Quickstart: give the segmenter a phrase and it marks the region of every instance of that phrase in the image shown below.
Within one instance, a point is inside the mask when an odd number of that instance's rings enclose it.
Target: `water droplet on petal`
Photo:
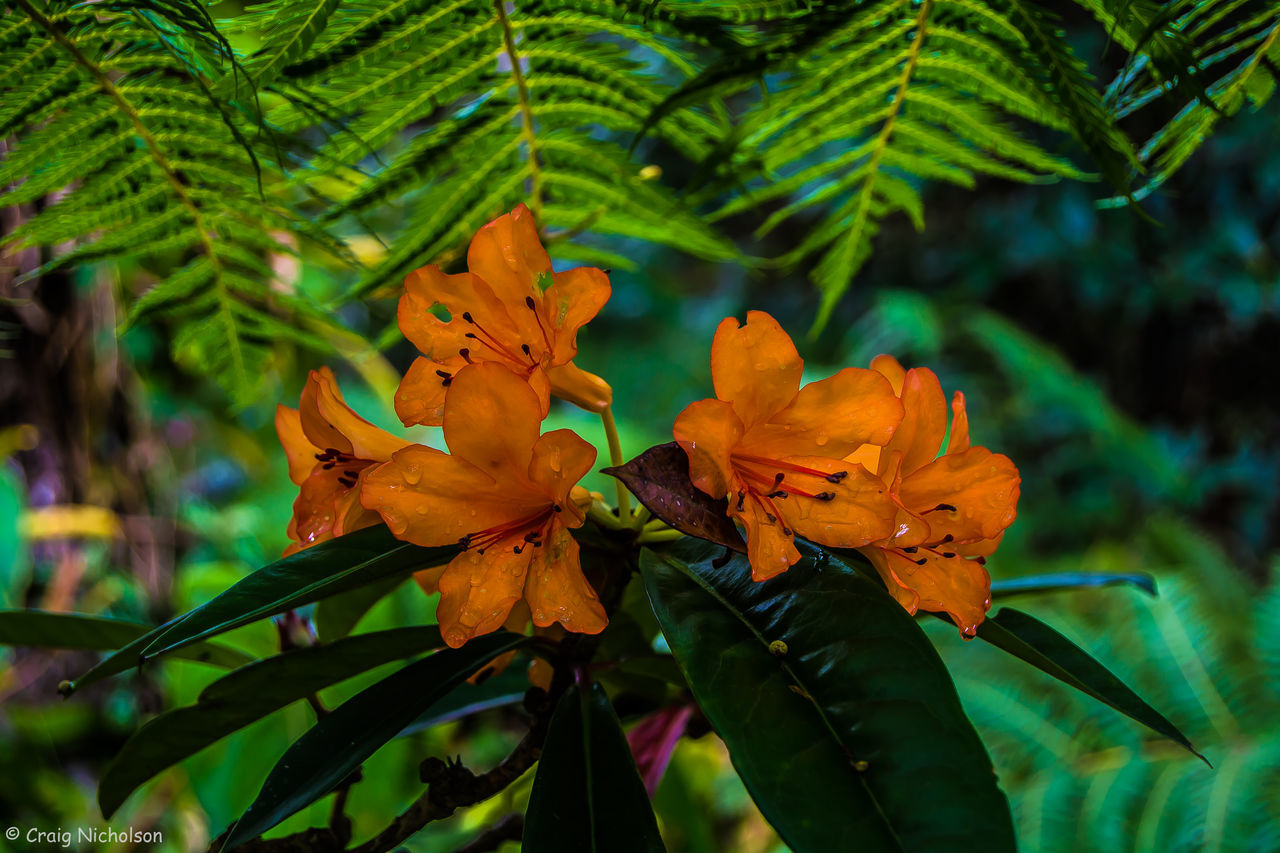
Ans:
[[[819,446],[824,446],[828,443],[829,439],[828,435],[824,432],[819,432],[815,438],[815,443]]]
[[[411,486],[415,485],[421,481],[422,476],[422,472],[420,464],[414,463],[407,463],[402,468],[402,475],[405,483]]]

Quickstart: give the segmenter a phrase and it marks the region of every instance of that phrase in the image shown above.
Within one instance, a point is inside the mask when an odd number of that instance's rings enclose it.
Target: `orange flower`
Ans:
[[[556,273],[539,239],[531,212],[523,204],[479,229],[468,250],[468,272],[449,276],[434,264],[409,273],[398,309],[399,328],[423,355],[411,365],[395,396],[395,409],[405,424],[441,425],[446,391],[456,373],[468,363],[499,362],[525,378],[536,393],[542,415],[547,415],[551,393],[596,413],[610,405],[613,391],[603,380],[574,366],[577,331],[597,314],[612,293],[606,273],[599,269],[582,267]],[[448,320],[436,315],[437,305],[446,309]]]
[[[891,534],[895,509],[882,482],[859,465],[845,463],[843,458],[864,443],[883,444],[889,440],[902,417],[902,406],[885,378],[874,371],[848,368],[827,379],[800,387],[803,363],[788,335],[769,314],[752,310],[741,328],[735,318],[726,318],[718,327],[711,350],[711,370],[717,399],[705,399],[689,405],[676,420],[673,436],[689,456],[691,480],[700,490],[716,498],[729,497],[729,514],[744,524],[753,578],[761,581],[779,574],[801,558],[793,540],[795,534],[832,547],[858,547]]]
[[[866,446],[847,457],[874,470],[881,476],[898,508],[893,534],[861,549],[882,576],[894,597],[913,615],[918,609],[947,613],[966,636],[973,636],[990,605],[990,578],[984,566],[986,557],[995,551],[1006,528],[1015,520],[1020,476],[1011,460],[981,447],[971,447],[963,393],[954,393],[951,435],[946,454],[938,456],[947,426],[947,402],[935,373],[923,367],[906,371],[893,357],[882,355],[872,361],[872,368],[886,376],[904,404],[905,415],[897,432],[885,448]]]
[[[289,463],[290,479],[301,488],[287,532],[293,543],[285,551],[286,556],[314,544],[378,523],[378,514],[366,510],[359,502],[359,484],[363,481],[370,466],[390,459],[392,454],[408,444],[364,420],[346,405],[331,371],[325,367],[310,372],[297,411],[282,405],[277,406],[275,425]]]
[[[594,465],[596,450],[570,430],[558,430],[539,436],[542,413],[539,397],[521,377],[497,363],[482,363],[460,369],[449,387],[442,427],[450,455],[417,444],[396,452],[390,461],[368,473],[362,493],[363,506],[379,512],[396,537],[428,547],[459,543],[466,549],[427,583],[437,583],[441,597],[436,613],[447,645],[457,648],[474,636],[495,631],[511,618],[520,620],[525,611],[513,612],[513,607],[524,598],[535,625],[543,628],[556,622],[577,633],[599,633],[608,622],[597,596],[581,572],[578,545],[568,530],[582,525],[586,514],[571,496],[572,487]]]

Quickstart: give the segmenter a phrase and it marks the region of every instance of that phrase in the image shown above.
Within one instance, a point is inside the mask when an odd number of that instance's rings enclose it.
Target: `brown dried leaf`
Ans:
[[[745,544],[738,530],[727,514],[727,499],[713,499],[695,487],[689,477],[687,456],[677,443],[671,442],[650,448],[622,466],[603,469],[603,472],[620,479],[655,516],[681,532],[746,553]]]

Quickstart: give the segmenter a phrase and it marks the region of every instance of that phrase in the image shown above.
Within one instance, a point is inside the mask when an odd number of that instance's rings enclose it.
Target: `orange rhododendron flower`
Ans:
[[[892,534],[861,549],[882,576],[892,594],[911,614],[920,609],[947,613],[966,636],[973,636],[990,605],[990,578],[983,565],[1015,518],[1021,477],[1010,458],[970,444],[963,393],[954,393],[951,435],[945,455],[938,456],[947,426],[947,403],[936,374],[925,368],[904,369],[893,357],[881,355],[872,361],[872,368],[886,376],[904,404],[905,416],[887,447],[864,447],[847,457],[874,470],[882,477],[899,509]]]
[[[371,465],[387,461],[393,453],[409,444],[364,420],[346,405],[331,371],[324,367],[310,372],[297,410],[281,405],[277,407],[275,426],[289,462],[290,479],[301,488],[287,532],[293,542],[284,553],[289,555],[311,545],[377,523],[378,515],[365,509],[359,502],[359,486]]]
[[[578,545],[568,530],[583,525],[585,513],[570,491],[595,462],[596,450],[570,430],[556,430],[540,436],[542,404],[527,382],[499,363],[480,363],[460,369],[449,387],[442,428],[451,454],[416,445],[401,450],[367,476],[362,493],[363,506],[378,511],[396,536],[426,547],[460,543],[465,549],[436,576],[423,579],[438,586],[441,597],[436,614],[447,644],[457,649],[473,636],[494,631],[512,619],[522,621],[527,611],[512,609],[524,598],[535,625],[542,627],[558,622],[571,631],[597,634],[608,623],[603,607],[580,569]]]
[[[735,318],[726,318],[717,329],[711,352],[711,367],[716,397],[692,403],[677,418],[673,435],[689,457],[691,480],[700,490],[716,498],[729,496],[729,514],[744,524],[753,578],[763,581],[785,570],[801,558],[793,540],[796,534],[832,547],[857,547],[890,535],[896,510],[882,481],[857,464],[847,464],[843,458],[864,443],[883,445],[890,439],[902,417],[902,406],[887,380],[877,372],[850,367],[827,379],[800,387],[803,363],[790,337],[769,314],[752,310],[741,328]]]
[[[613,393],[607,382],[573,365],[578,330],[596,315],[612,293],[606,273],[600,269],[582,267],[555,273],[539,238],[531,213],[523,204],[481,228],[471,242],[467,257],[469,272],[449,275],[433,264],[409,273],[398,309],[399,327],[423,354],[409,368],[395,396],[395,409],[405,424],[441,425],[446,391],[456,373],[468,363],[499,362],[525,378],[536,393],[542,415],[546,416],[551,393],[597,413],[610,405]],[[448,312],[445,320],[432,310],[440,306]]]

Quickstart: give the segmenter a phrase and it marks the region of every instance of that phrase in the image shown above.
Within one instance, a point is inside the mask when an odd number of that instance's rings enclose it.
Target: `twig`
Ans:
[[[520,841],[523,833],[524,821],[523,815],[517,812],[513,812],[506,815],[492,826],[485,830],[468,843],[454,851],[454,853],[489,853],[499,848],[504,841]]]

